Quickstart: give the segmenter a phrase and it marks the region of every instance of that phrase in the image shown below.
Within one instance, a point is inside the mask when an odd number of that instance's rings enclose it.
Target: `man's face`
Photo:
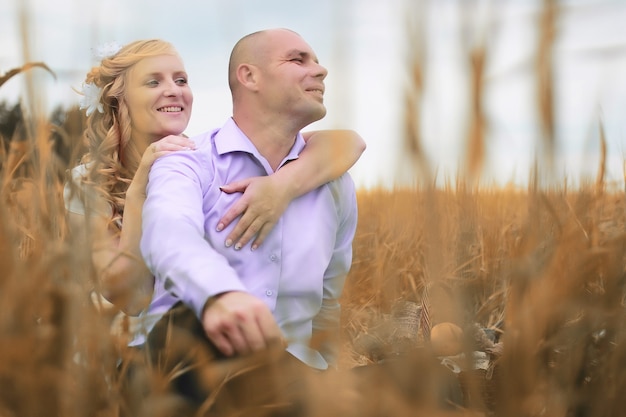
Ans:
[[[305,126],[324,117],[326,113],[323,98],[325,89],[324,80],[328,71],[318,63],[317,57],[311,48],[298,34],[285,30],[277,30],[268,33],[266,60],[260,67],[262,76],[262,94],[265,94],[269,106],[289,115],[302,122]]]
[[[152,57],[144,58],[132,67],[127,73],[125,98],[130,114],[133,140],[141,140],[148,144],[169,135],[178,135],[184,132],[188,124],[192,110],[193,96],[188,84],[188,79],[182,61],[178,55],[169,54]]]

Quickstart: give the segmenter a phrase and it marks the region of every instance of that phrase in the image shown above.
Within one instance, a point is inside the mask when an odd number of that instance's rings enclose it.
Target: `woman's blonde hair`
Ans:
[[[134,41],[125,46],[112,56],[103,58],[99,66],[93,67],[86,76],[85,83],[91,83],[101,89],[101,102],[103,106],[103,112],[95,111],[87,117],[84,135],[89,149],[82,162],[91,162],[90,172],[85,181],[96,187],[113,208],[112,217],[112,224],[120,224],[124,209],[126,191],[136,171],[142,156],[132,139],[132,132],[129,111],[125,98],[127,73],[129,69],[144,58],[176,53],[175,48],[168,42],[156,39]]]

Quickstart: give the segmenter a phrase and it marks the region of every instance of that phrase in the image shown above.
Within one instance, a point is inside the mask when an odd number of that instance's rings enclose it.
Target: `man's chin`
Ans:
[[[299,115],[302,121],[308,125],[324,118],[327,112],[326,108],[322,103],[318,106],[314,107],[310,107],[306,109],[302,109]]]
[[[322,107],[316,111],[313,116],[314,120],[311,121],[311,123],[318,121],[324,118],[327,112],[326,108],[324,106],[320,106]]]

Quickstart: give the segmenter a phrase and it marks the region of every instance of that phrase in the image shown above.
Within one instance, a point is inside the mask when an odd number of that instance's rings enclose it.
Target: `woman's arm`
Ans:
[[[265,177],[257,177],[231,183],[222,187],[223,192],[244,192],[243,196],[236,202],[220,220],[217,226],[219,232],[241,214],[241,218],[226,238],[226,245],[230,246],[234,243],[235,249],[239,249],[256,236],[252,246],[253,251],[258,247],[269,233],[292,200],[326,183],[338,178],[354,165],[367,146],[364,141],[356,132],[349,130],[327,130],[302,133],[307,144],[298,159],[282,167],[273,175]]]
[[[91,257],[98,279],[96,291],[118,308],[131,315],[136,315],[148,304],[152,294],[152,277],[138,252],[126,242],[133,240],[132,235],[136,234],[132,227],[127,227],[122,236],[117,236],[110,228],[108,218],[95,213],[86,216],[76,213],[68,213],[68,222],[70,233],[77,238],[73,241],[78,245],[85,244],[91,244]],[[129,219],[134,216],[128,215]]]
[[[176,136],[169,136],[154,143],[145,150],[138,168],[126,193],[126,197],[121,231],[118,235],[111,230],[109,217],[103,214],[107,212],[106,208],[101,208],[88,215],[88,229],[92,235],[87,237],[92,241],[92,259],[99,281],[99,290],[104,297],[127,314],[136,315],[149,304],[153,290],[153,276],[144,263],[140,250],[140,243],[142,227],[142,211],[150,168],[156,159],[171,152],[196,147],[189,139]],[[74,213],[68,213],[68,222],[71,232],[84,234],[85,222],[84,216]],[[103,199],[100,205],[107,205]]]

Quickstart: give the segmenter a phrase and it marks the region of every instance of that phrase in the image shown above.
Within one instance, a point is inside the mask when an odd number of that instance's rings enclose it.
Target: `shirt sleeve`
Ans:
[[[143,208],[141,249],[145,262],[155,277],[155,285],[160,285],[195,311],[196,315],[200,318],[207,299],[222,292],[240,290],[245,290],[236,273],[221,254],[217,253],[204,237],[205,217],[203,208],[207,203],[204,198],[206,190],[213,180],[213,166],[207,154],[199,149],[195,151],[179,151],[158,159],[150,170],[146,201]]]
[[[313,337],[319,344],[317,349],[331,367],[336,367],[339,346],[341,309],[339,299],[342,293],[346,277],[350,269],[352,261],[352,244],[357,224],[357,204],[354,184],[348,173],[329,184],[338,212],[339,224],[334,251],[329,265],[324,274],[323,295],[321,310],[313,321]]]

